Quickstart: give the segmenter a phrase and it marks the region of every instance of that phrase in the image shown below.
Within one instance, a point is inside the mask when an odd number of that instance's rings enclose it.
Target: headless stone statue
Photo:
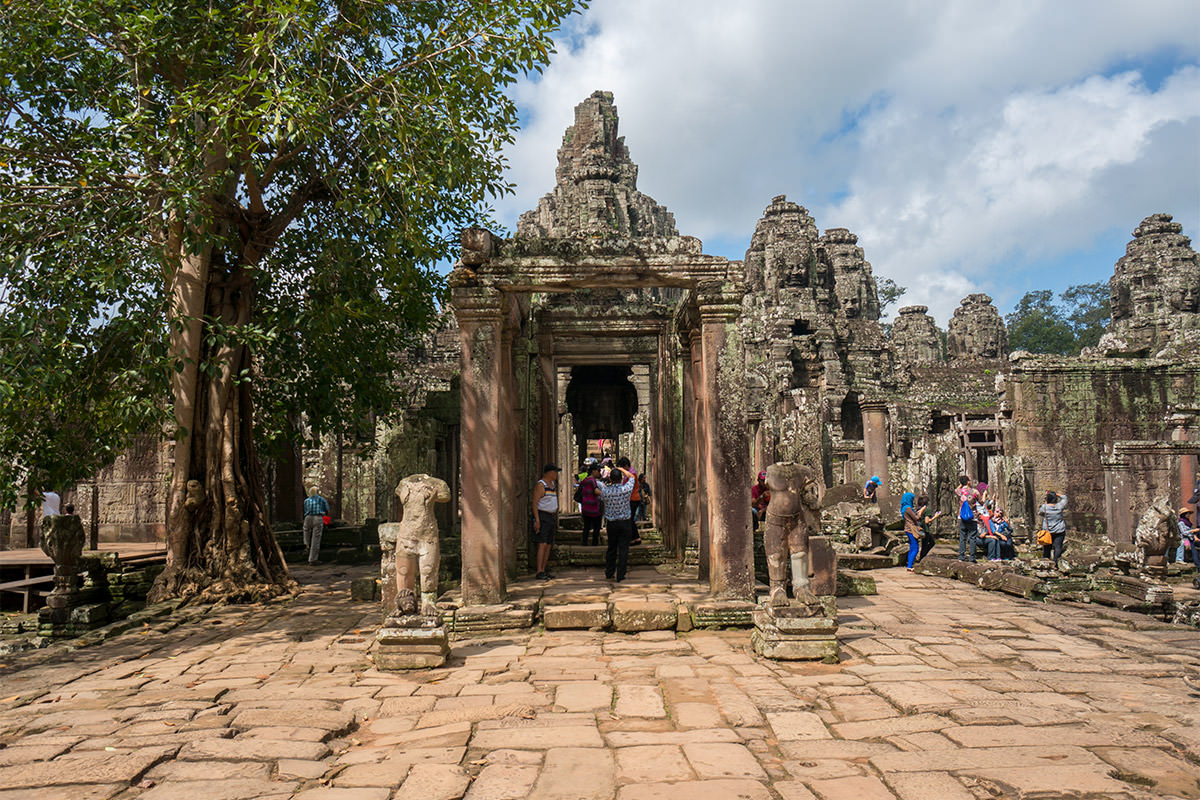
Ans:
[[[766,483],[772,495],[767,509],[764,541],[770,584],[769,606],[781,608],[789,605],[786,588],[788,569],[790,564],[794,604],[798,606],[816,606],[818,599],[810,589],[810,573],[809,538],[811,530],[819,530],[821,505],[824,488],[820,477],[809,467],[790,462],[780,462],[767,467]]]
[[[438,525],[434,513],[434,504],[451,502],[450,488],[445,481],[425,474],[417,474],[402,478],[395,491],[403,506],[403,517],[400,523],[388,523],[380,526],[381,544],[394,538],[395,552],[396,610],[402,617],[417,614],[418,574],[420,595],[420,615],[437,616],[436,600],[440,565],[440,551]]]

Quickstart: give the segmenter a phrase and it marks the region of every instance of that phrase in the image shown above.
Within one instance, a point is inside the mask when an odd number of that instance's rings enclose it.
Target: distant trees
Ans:
[[[1035,353],[1077,355],[1083,348],[1096,345],[1107,327],[1111,314],[1107,281],[1072,286],[1061,293],[1056,301],[1052,290],[1038,290],[1026,293],[1006,317],[1010,346],[1012,350],[1025,350]]]

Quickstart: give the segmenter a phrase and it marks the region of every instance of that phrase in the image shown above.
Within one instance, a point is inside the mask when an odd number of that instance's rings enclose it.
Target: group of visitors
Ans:
[[[977,562],[978,551],[985,550],[987,560],[998,562],[1015,559],[1016,553],[1013,529],[1003,509],[997,508],[995,500],[991,495],[987,483],[980,482],[972,486],[968,477],[959,475],[958,488],[954,491],[958,505],[959,561]]]
[[[619,582],[626,578],[629,548],[641,542],[636,527],[636,520],[642,515],[651,491],[644,475],[635,472],[629,459],[622,457],[615,462],[590,458],[583,464],[575,482],[574,500],[580,505],[583,522],[582,545],[599,545],[601,522],[606,522],[607,546],[605,560],[605,578]],[[558,478],[560,470],[556,464],[551,463],[546,465],[533,493],[533,542],[537,544],[536,565],[538,579],[547,580],[553,577],[548,568],[549,557],[558,527]]]

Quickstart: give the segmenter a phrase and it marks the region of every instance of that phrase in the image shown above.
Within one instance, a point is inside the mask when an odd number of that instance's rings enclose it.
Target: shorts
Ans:
[[[531,542],[541,544],[553,544],[555,535],[558,527],[557,515],[552,513],[542,511],[538,511],[540,526],[538,530],[534,530],[531,534]]]

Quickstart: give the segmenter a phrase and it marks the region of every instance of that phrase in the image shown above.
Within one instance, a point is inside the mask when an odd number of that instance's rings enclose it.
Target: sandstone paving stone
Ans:
[[[127,788],[122,784],[105,784],[103,785],[82,785],[12,789],[0,788],[0,800],[109,800],[121,794]]]
[[[585,748],[602,748],[604,743],[597,728],[594,723],[590,725],[530,726],[481,729],[476,732],[469,743],[472,748],[489,749],[514,748],[518,749]]]
[[[784,800],[817,800],[816,796],[802,783],[798,781],[776,781],[771,784],[772,789]]]
[[[816,713],[805,711],[787,711],[766,714],[767,720],[776,737],[780,741],[790,741],[832,738],[828,728]]]
[[[615,771],[613,751],[600,747],[594,748],[562,747],[548,751],[541,771],[528,798],[532,800],[611,800],[615,791]]]
[[[68,744],[47,744],[7,747],[0,750],[0,767],[36,761],[47,761],[67,751],[76,742],[72,741]]]
[[[530,765],[496,763],[485,766],[472,782],[465,796],[466,800],[522,800],[527,797],[532,789],[540,771],[539,767]]]
[[[855,776],[825,780],[814,780],[807,785],[822,800],[895,800],[895,796],[878,778],[871,776]]]
[[[592,681],[581,681],[559,684],[555,694],[555,705],[560,707],[569,712],[591,711],[610,708],[612,704],[613,690],[611,686],[604,683]]]
[[[151,767],[174,754],[177,750],[173,745],[153,748],[146,748],[134,753],[109,754],[99,751],[94,755],[70,759],[69,769],[60,760],[44,761],[0,767],[0,787],[11,788],[28,788],[83,784],[131,783],[137,780]]]
[[[1017,766],[1002,768],[973,769],[966,771],[973,779],[995,789],[1001,796],[1034,797],[1062,797],[1064,789],[1068,789],[1077,797],[1127,797],[1129,791],[1142,788],[1110,777],[1110,768],[1101,769],[1075,764],[1055,764],[1046,766]]]
[[[666,714],[661,691],[657,686],[620,684],[616,688],[616,698],[614,711],[618,716],[628,717],[665,718]]]
[[[865,773],[863,766],[853,761],[836,759],[816,759],[812,760],[790,760],[782,762],[782,766],[790,776],[802,781],[823,780],[861,775]]]
[[[348,731],[356,724],[353,712],[316,710],[301,704],[293,704],[291,708],[283,709],[251,709],[239,712],[232,717],[231,726],[238,729],[273,727],[320,728],[334,735]]]
[[[708,729],[722,726],[724,722],[718,707],[714,703],[682,702],[671,704],[670,709],[671,715],[677,726],[682,729]]]
[[[206,761],[192,761],[172,760],[157,764],[146,773],[146,777],[159,783],[220,780],[225,779],[254,779],[265,780],[271,777],[271,764],[263,762],[210,760]]]
[[[946,717],[933,714],[914,714],[884,719],[858,722],[836,723],[829,726],[833,733],[842,738],[855,740],[862,739],[881,739],[889,736],[924,731],[936,731],[955,725],[954,721]]]
[[[1117,769],[1116,777],[1126,781],[1150,782],[1156,791],[1166,795],[1177,795],[1183,797],[1200,797],[1200,768],[1163,750],[1150,747],[1114,747],[1091,747],[1092,752]]]
[[[736,732],[725,728],[681,731],[615,731],[606,733],[605,738],[611,747],[619,747],[649,745],[679,745],[693,743],[735,743],[741,741]]]
[[[464,796],[471,779],[462,768],[456,765],[429,763],[421,763],[413,766],[401,786],[393,795],[393,800],[458,800]]]
[[[675,783],[655,783],[633,784],[621,787],[617,795],[617,800],[772,800],[771,791],[762,783],[754,780],[738,779],[716,779],[714,780],[684,781]]]
[[[395,728],[380,730],[377,724],[388,720],[381,720],[371,724],[373,732],[384,734],[376,739],[376,744],[398,747],[418,746],[430,748],[461,747],[466,745],[471,733],[471,723],[463,721],[419,730],[412,730],[410,725],[406,732]]]
[[[330,770],[330,765],[324,761],[316,761],[296,759],[280,759],[276,764],[276,775],[283,779],[295,779],[310,780],[322,777]]]
[[[951,775],[943,772],[918,772],[916,773],[899,773],[884,775],[884,780],[900,800],[972,800],[976,797],[957,779]]]
[[[870,758],[870,763],[885,774],[893,772],[953,771],[1001,768],[1043,764],[1067,765],[1089,765],[1096,767],[1102,762],[1087,750],[1076,746],[1045,743],[1037,746],[971,748],[954,748],[938,751],[900,752],[877,755]]]
[[[767,780],[767,775],[753,755],[744,745],[728,743],[692,743],[683,745],[683,750],[690,764],[700,778],[745,778]]]
[[[395,787],[400,785],[408,775],[413,763],[409,761],[386,758],[376,762],[349,765],[337,774],[333,781],[334,785],[351,787],[362,786],[378,786]]]
[[[346,788],[342,787],[317,787],[301,791],[294,795],[292,800],[389,800],[392,796],[392,790],[387,788],[369,787]]]
[[[668,781],[691,780],[697,778],[680,747],[665,745],[620,748],[616,752],[617,780],[618,784]]]
[[[279,740],[323,742],[335,736],[335,732],[325,728],[295,727],[262,727],[243,730],[238,735],[243,738],[259,738]]]
[[[287,796],[296,790],[298,784],[294,782],[241,778],[191,781],[172,781],[160,783],[140,795],[138,799],[155,800],[178,800],[183,797],[192,800],[245,800],[267,796]]]
[[[260,761],[272,761],[284,758],[295,758],[309,760],[317,760],[325,757],[330,751],[327,745],[319,742],[276,740],[240,737],[233,739],[206,739],[189,742],[179,751],[178,758],[182,760],[205,760],[214,759]]]

